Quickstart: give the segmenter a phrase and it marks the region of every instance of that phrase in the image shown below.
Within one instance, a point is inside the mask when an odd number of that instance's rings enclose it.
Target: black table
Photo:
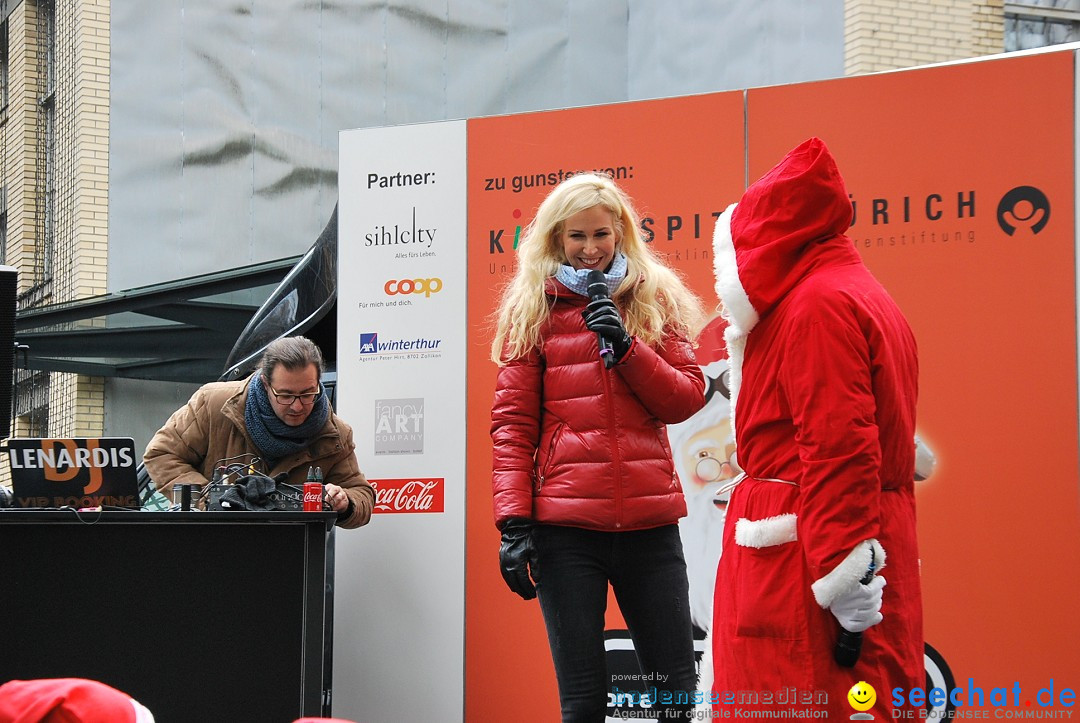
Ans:
[[[333,525],[337,515],[331,512],[83,512],[4,509],[0,517],[0,680],[66,677],[92,678],[126,691],[149,708],[160,723],[222,721],[288,722],[303,716],[330,715],[333,578]]]

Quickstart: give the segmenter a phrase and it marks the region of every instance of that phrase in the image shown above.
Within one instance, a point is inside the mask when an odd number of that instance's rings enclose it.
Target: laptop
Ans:
[[[140,508],[136,470],[139,459],[135,450],[134,440],[130,438],[12,438],[6,441],[14,508],[98,507],[136,509]]]

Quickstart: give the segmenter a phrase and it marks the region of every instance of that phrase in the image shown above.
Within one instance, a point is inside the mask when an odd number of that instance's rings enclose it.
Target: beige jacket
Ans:
[[[259,456],[259,452],[247,432],[244,420],[244,408],[249,378],[241,381],[209,383],[197,390],[186,405],[175,411],[147,445],[143,461],[158,490],[167,495],[174,483],[207,484],[215,468],[225,460],[245,454]],[[351,427],[332,412],[330,417],[311,445],[305,450],[285,457],[267,472],[271,478],[287,471],[289,484],[303,486],[310,466],[321,466],[324,483],[337,485],[345,489],[352,503],[352,513],[337,523],[343,528],[356,528],[369,522],[375,493],[358,466]],[[250,457],[232,461],[246,462]]]

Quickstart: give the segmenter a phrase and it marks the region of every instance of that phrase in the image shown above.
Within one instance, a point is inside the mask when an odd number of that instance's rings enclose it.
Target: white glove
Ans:
[[[850,592],[841,596],[831,605],[829,609],[839,622],[842,627],[850,632],[857,633],[862,632],[882,621],[883,617],[880,611],[882,604],[882,590],[886,583],[885,578],[878,575],[868,584],[859,584]]]

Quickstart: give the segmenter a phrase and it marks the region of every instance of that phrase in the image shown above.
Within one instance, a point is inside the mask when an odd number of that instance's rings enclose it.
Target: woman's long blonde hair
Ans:
[[[638,216],[629,198],[608,176],[591,173],[573,175],[555,187],[540,205],[535,217],[525,229],[519,247],[516,273],[503,290],[496,313],[496,328],[490,356],[499,365],[527,354],[539,345],[542,327],[549,320],[550,304],[545,293],[546,280],[557,273],[561,264],[568,264],[560,237],[567,219],[578,212],[600,205],[613,214],[617,253],[621,251],[627,258],[627,274],[613,295],[628,332],[649,345],[657,345],[670,327],[689,338],[696,336],[704,321],[703,305],[676,273],[659,260],[641,237]]]

